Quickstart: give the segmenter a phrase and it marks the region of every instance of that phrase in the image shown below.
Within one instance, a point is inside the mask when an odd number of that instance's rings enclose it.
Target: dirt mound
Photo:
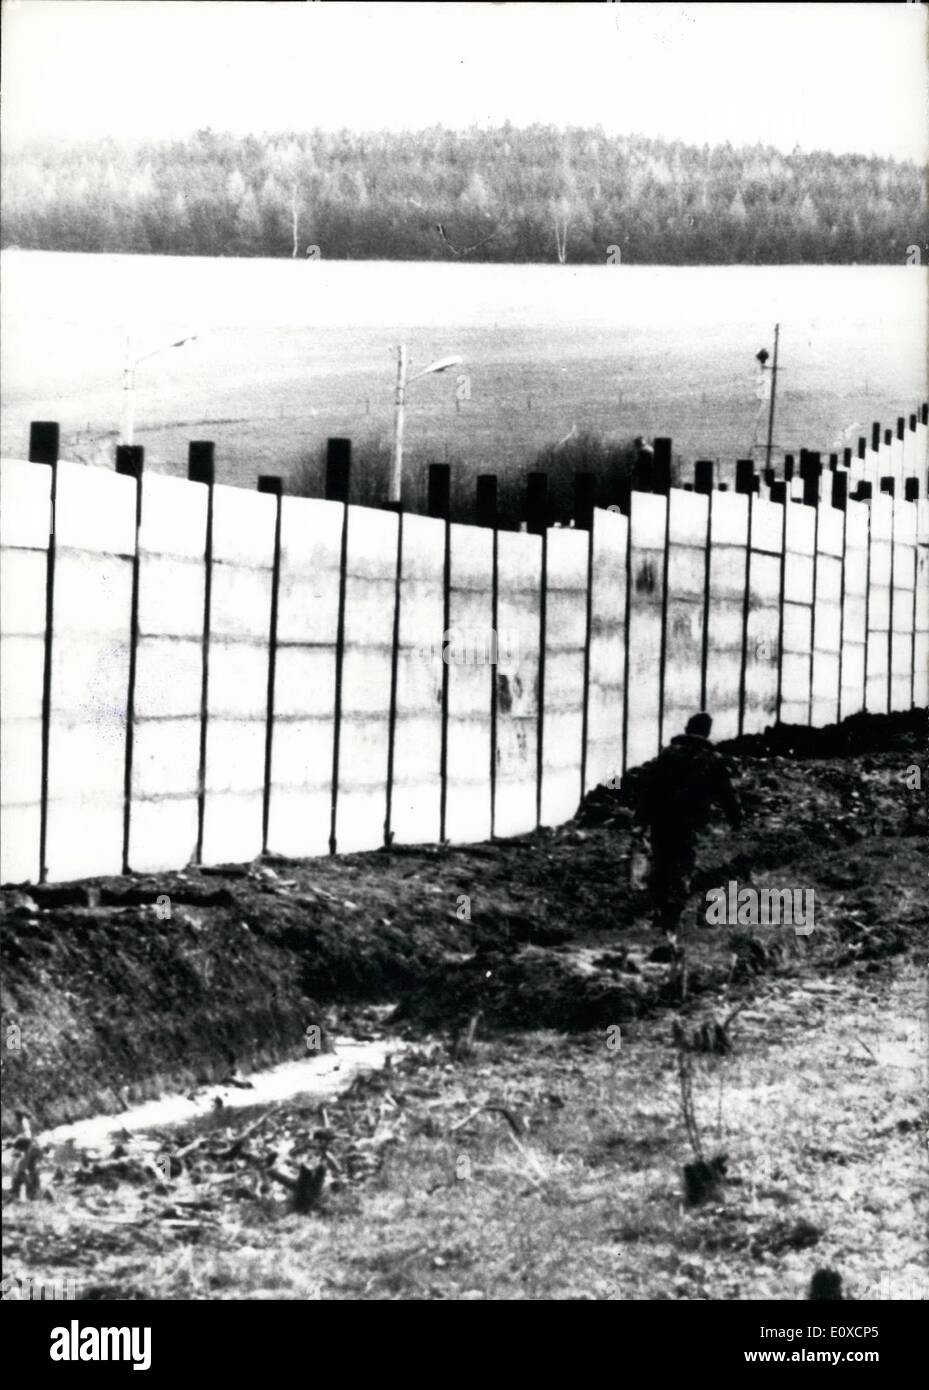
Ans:
[[[484,1029],[599,1029],[674,1002],[671,962],[653,959],[648,899],[630,885],[630,777],[621,789],[596,788],[567,826],[484,845],[405,847],[369,854],[296,862],[275,858],[251,865],[5,890],[1,893],[4,1127],[9,1133],[16,1108],[28,1109],[44,1125],[82,1117],[190,1083],[220,1080],[233,1066],[249,1069],[303,1054],[308,1024],[352,1030],[360,1004],[403,1002],[399,1021],[406,1030],[456,1030],[480,1013]],[[789,932],[693,930],[688,948],[689,994],[751,982],[759,974],[849,967],[871,972],[902,951],[926,959],[926,824],[924,788],[927,716],[920,713],[850,721],[833,731],[780,730],[725,745],[746,814],[739,833],[708,832],[700,844],[694,921],[700,923],[701,895],[730,881],[816,890],[816,932],[806,941]]]

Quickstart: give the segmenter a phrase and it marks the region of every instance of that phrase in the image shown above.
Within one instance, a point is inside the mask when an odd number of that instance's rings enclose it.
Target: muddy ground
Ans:
[[[857,720],[837,731],[786,730],[726,747],[746,812],[740,833],[708,833],[701,846],[698,892],[728,883],[814,889],[815,930],[687,928],[687,991],[649,924],[647,899],[630,885],[630,815],[623,793],[595,792],[569,826],[491,845],[429,848],[64,885],[3,891],[4,1132],[12,1137],[25,1110],[36,1129],[306,1054],[308,1026],[360,1036],[399,1035],[416,1046],[385,1074],[361,1080],[328,1110],[293,1102],[268,1115],[222,1115],[106,1153],[42,1155],[42,1195],[32,1203],[4,1192],[7,1260],[43,1277],[79,1275],[86,1297],[793,1297],[816,1262],[839,1262],[862,1296],[901,1296],[924,1276],[925,1185],[926,717]],[[689,1205],[684,1167],[726,1151],[728,1168]],[[695,1120],[685,1123],[680,1066],[695,1098]],[[684,1020],[683,1048],[672,1043],[673,1020]],[[513,1202],[532,1207],[532,1230]],[[811,1147],[820,1154],[810,1191]],[[725,1045],[713,1030],[728,1018]]]

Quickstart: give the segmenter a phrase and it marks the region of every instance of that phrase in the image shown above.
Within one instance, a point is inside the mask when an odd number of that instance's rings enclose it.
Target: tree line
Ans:
[[[30,145],[4,151],[2,244],[45,250],[271,257],[317,255],[327,258],[592,263],[608,259],[652,264],[905,263],[908,247],[927,248],[927,211],[924,172],[915,164],[888,159],[795,150],[789,156],[769,147],[695,146],[634,136],[606,136],[602,130],[507,126],[456,132],[438,126],[414,133],[302,132],[240,137],[205,129],[184,140],[123,142],[112,139],[52,146]]]

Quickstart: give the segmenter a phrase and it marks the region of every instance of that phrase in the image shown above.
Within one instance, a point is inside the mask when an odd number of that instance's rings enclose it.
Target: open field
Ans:
[[[779,1299],[802,1298],[816,1267],[837,1269],[847,1295],[863,1299],[926,1299],[926,1069],[925,800],[906,772],[925,760],[925,714],[856,721],[857,734],[785,729],[728,748],[747,819],[739,833],[704,837],[697,885],[800,886],[816,894],[812,935],[776,928],[687,929],[689,991],[684,1004],[641,897],[630,887],[628,813],[620,795],[600,789],[566,827],[487,845],[407,850],[4,892],[4,1019],[22,1023],[23,1050],[4,1057],[4,1105],[31,1109],[37,1128],[178,1086],[185,1087],[305,1052],[307,1021],[360,1037],[401,1037],[411,1051],[330,1103],[295,1099],[269,1115],[227,1111],[90,1152],[63,1149],[42,1159],[43,1198],[14,1201],[4,1180],[5,1272],[22,1278],[76,1280],[78,1298],[247,1299]],[[681,1018],[689,1037],[733,1013],[729,1052],[692,1051],[694,1110],[704,1156],[727,1155],[725,1182],[695,1206],[683,1200],[683,1167],[695,1160],[683,1117],[672,1023]],[[326,1183],[304,1212],[270,1174],[323,1164]],[[161,922],[151,906],[159,892],[172,897],[172,919]],[[161,1182],[150,1164],[182,1154]],[[470,896],[471,921],[458,918],[460,894]],[[464,1031],[479,1010],[473,1046]]]
[[[745,457],[765,435],[755,394],[755,354],[781,326],[781,368],[775,438],[780,451],[836,448],[869,431],[872,418],[890,424],[926,397],[926,269],[913,267],[758,267],[514,266],[99,256],[11,251],[2,255],[2,402],[0,449],[5,456],[24,456],[30,419],[60,420],[63,455],[90,462],[110,461],[119,426],[125,334],[130,325],[137,356],[193,333],[198,341],[143,362],[136,378],[136,439],[157,471],[183,472],[189,438],[215,439],[220,479],[251,487],[259,471],[288,474],[304,460],[318,465],[326,436],[338,434],[386,448],[390,440],[396,342],[407,339],[415,371],[436,357],[456,352],[465,359],[461,370],[416,381],[408,392],[406,502],[414,509],[422,504],[429,461],[456,463],[457,508],[473,495],[472,473],[522,474],[540,449],[565,437],[574,427],[625,440],[636,433],[671,435],[679,459]],[[355,499],[376,502],[369,489],[359,477]]]

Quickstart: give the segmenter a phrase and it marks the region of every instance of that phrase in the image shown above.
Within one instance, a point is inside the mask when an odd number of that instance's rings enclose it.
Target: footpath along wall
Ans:
[[[758,731],[779,721],[820,727],[863,710],[881,713],[929,705],[929,510],[926,499],[926,409],[901,437],[880,439],[824,469],[812,454],[782,478],[741,465],[737,492],[715,490],[699,464],[694,489],[632,490],[617,509],[589,511],[589,526],[529,534],[214,484],[201,459],[189,481],[136,469],[115,473],[55,460],[0,465],[0,659],[2,663],[0,881],[17,883],[250,860],[264,850],[296,857],[379,848],[386,842],[470,841],[517,834],[570,819],[584,791],[652,757],[698,707],[714,713],[716,738]]]

